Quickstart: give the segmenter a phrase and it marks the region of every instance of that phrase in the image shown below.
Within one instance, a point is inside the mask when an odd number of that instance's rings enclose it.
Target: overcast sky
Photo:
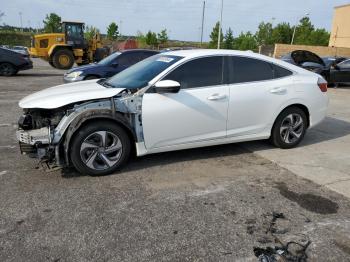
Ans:
[[[42,26],[42,21],[47,13],[54,12],[61,16],[63,20],[82,21],[89,25],[93,25],[100,29],[102,33],[106,33],[106,28],[110,22],[114,21],[121,25],[122,34],[134,35],[137,31],[146,32],[150,30],[158,32],[163,28],[167,28],[171,39],[199,41],[200,37],[200,31],[203,0],[85,0],[0,0],[0,11],[6,12],[0,23],[19,26],[20,22],[19,12],[22,12],[23,25],[35,27]],[[224,31],[230,26],[233,30],[235,35],[248,30],[255,32],[259,23],[263,21],[269,21],[275,24],[285,21],[293,24],[306,13],[309,13],[314,26],[330,30],[331,26],[334,6],[349,4],[350,0],[224,0],[223,27]],[[220,18],[220,6],[221,0],[206,0],[206,6],[204,32],[205,40],[209,40],[209,35],[215,23]]]

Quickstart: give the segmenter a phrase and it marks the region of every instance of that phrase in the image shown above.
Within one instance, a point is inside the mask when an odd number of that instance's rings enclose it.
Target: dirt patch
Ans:
[[[304,193],[300,194],[293,191],[289,189],[288,188],[285,183],[281,182],[283,183],[277,183],[277,187],[279,190],[281,195],[290,200],[296,203],[301,207],[309,211],[320,214],[333,214],[337,213],[339,207],[337,203],[327,198],[321,196],[308,193]]]

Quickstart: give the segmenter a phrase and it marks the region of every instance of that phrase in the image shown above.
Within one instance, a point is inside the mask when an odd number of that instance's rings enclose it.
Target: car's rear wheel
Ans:
[[[61,49],[57,51],[56,51],[53,56],[52,59],[53,64],[55,68],[60,69],[71,69],[74,64],[74,57],[72,51],[67,49]]]
[[[16,67],[10,63],[1,63],[0,66],[0,75],[5,76],[12,76],[16,74],[17,74],[18,71]]]
[[[306,115],[303,110],[297,107],[291,107],[284,110],[277,118],[272,129],[270,140],[274,146],[285,149],[292,148],[296,146],[300,143],[304,136],[306,132],[307,126],[307,119]]]
[[[104,175],[109,174],[119,169],[122,165],[126,163],[129,158],[131,149],[131,142],[128,135],[122,127],[114,123],[106,121],[97,121],[92,123],[91,123],[78,130],[72,141],[71,152],[71,160],[75,168],[81,173],[94,176]]]

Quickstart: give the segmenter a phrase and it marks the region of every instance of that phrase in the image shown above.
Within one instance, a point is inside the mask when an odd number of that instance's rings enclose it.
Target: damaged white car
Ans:
[[[236,142],[269,138],[273,144],[282,148],[290,148],[296,146],[303,138],[307,128],[317,125],[325,116],[328,104],[327,92],[327,84],[321,76],[284,62],[249,52],[222,50],[183,50],[156,55],[142,61],[109,79],[93,80],[57,86],[40,91],[24,98],[19,103],[24,112],[19,121],[19,128],[17,135],[20,145],[21,152],[37,157],[50,165],[69,166],[73,165],[79,172],[92,175],[102,175],[114,172],[127,162],[132,152],[139,156],[153,153]]]

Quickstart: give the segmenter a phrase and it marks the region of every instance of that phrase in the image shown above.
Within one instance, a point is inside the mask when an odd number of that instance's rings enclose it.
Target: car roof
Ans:
[[[158,53],[160,52],[156,50],[146,49],[124,49],[126,50],[117,51],[122,53],[133,52],[151,52]]]
[[[312,73],[302,68],[297,66],[281,60],[273,58],[250,51],[229,50],[223,49],[192,49],[190,50],[182,50],[172,51],[161,53],[162,55],[167,56],[167,55],[184,57],[186,60],[189,59],[198,57],[209,56],[221,55],[225,56],[229,55],[236,56],[241,56],[253,58],[263,60],[289,69],[290,70],[303,74],[307,74]]]
[[[245,55],[254,53],[251,51],[240,51],[236,50],[216,49],[190,49],[188,50],[179,50],[169,51],[165,53],[168,55],[172,55],[186,57],[197,57],[209,55]]]

